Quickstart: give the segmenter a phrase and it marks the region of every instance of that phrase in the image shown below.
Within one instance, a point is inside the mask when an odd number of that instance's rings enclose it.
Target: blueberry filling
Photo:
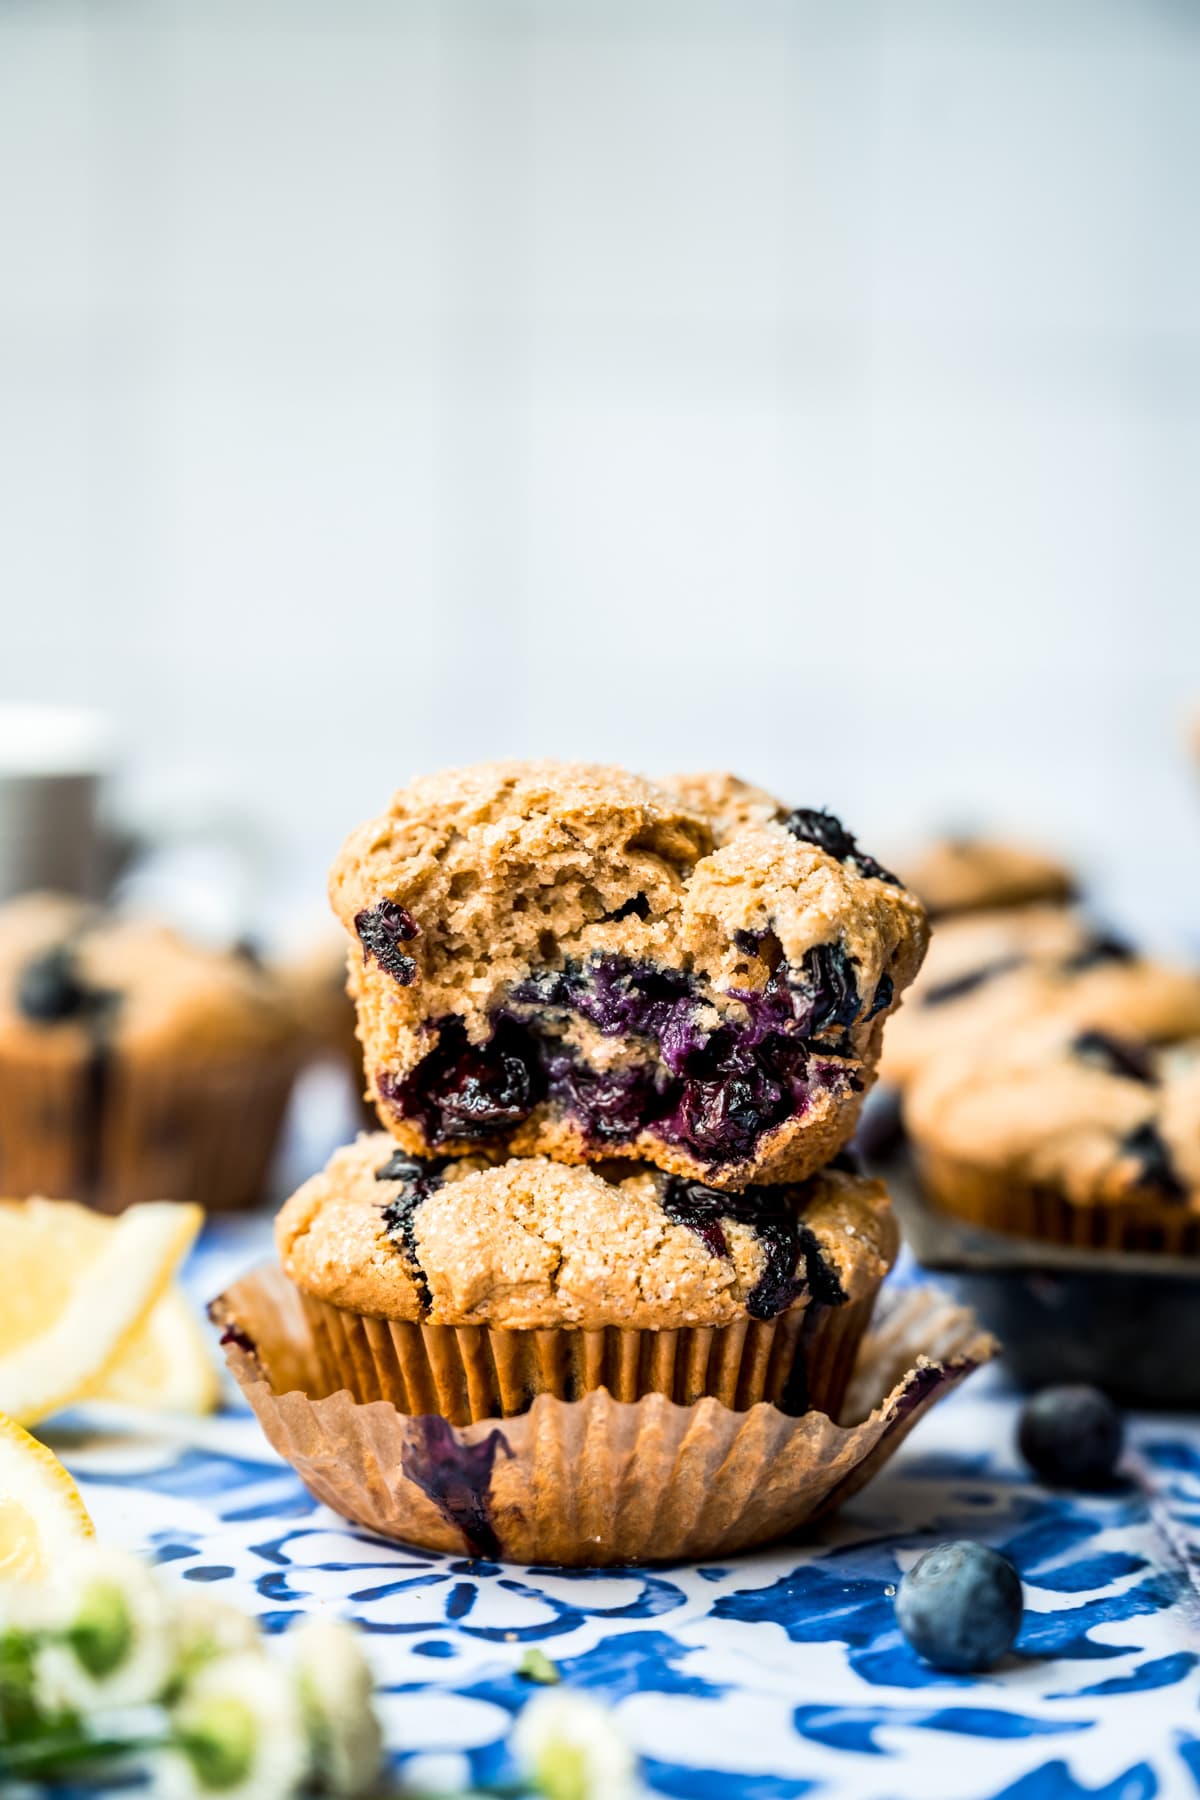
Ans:
[[[812,843],[865,878],[873,878],[895,886],[902,886],[898,877],[884,868],[875,859],[859,849],[855,836],[845,828],[835,815],[820,809],[797,808],[783,821],[785,829],[799,841]]]
[[[420,935],[420,929],[408,911],[393,900],[385,899],[373,907],[358,912],[355,917],[355,928],[363,948],[364,963],[372,955],[378,965],[401,985],[410,985],[416,977],[417,967],[415,960],[401,951],[399,945]]]
[[[401,1183],[400,1191],[387,1202],[382,1211],[385,1234],[404,1250],[424,1310],[429,1311],[431,1296],[426,1276],[420,1262],[415,1238],[415,1214],[417,1209],[439,1184],[445,1163],[424,1161],[410,1157],[402,1150],[397,1150],[375,1173],[375,1180]]]
[[[491,1039],[482,1047],[469,1043],[461,1020],[451,1015],[438,1024],[438,1044],[408,1076],[398,1081],[384,1072],[376,1078],[381,1095],[401,1116],[419,1119],[428,1142],[437,1146],[448,1141],[487,1142],[512,1131],[527,1118],[544,1093],[544,1082],[531,1035],[512,1020],[500,1019]]]
[[[1137,1043],[1121,1040],[1099,1030],[1085,1030],[1076,1037],[1071,1046],[1074,1056],[1112,1075],[1151,1085],[1156,1084],[1156,1076],[1145,1048]]]
[[[1139,1166],[1134,1185],[1157,1192],[1166,1200],[1182,1201],[1187,1199],[1187,1189],[1174,1167],[1170,1151],[1153,1122],[1146,1121],[1127,1134],[1120,1146],[1123,1153],[1132,1157]]]
[[[1115,934],[1103,933],[1093,935],[1075,952],[1063,962],[1062,969],[1068,973],[1079,973],[1108,962],[1127,963],[1136,960],[1137,952],[1129,943]]]
[[[815,1092],[858,1091],[857,1054],[846,1033],[862,1011],[854,961],[840,943],[810,948],[798,970],[780,961],[762,989],[730,992],[745,1016],[741,1022],[705,1027],[705,997],[687,974],[606,954],[535,973],[512,988],[488,1044],[473,1047],[456,1017],[441,1021],[437,1046],[409,1075],[397,1081],[384,1071],[377,1076],[378,1091],[400,1116],[419,1119],[429,1144],[495,1141],[522,1122],[544,1098],[577,1121],[593,1144],[627,1142],[645,1128],[714,1164],[751,1158],[763,1133],[802,1112]],[[573,1015],[587,1020],[603,1035],[642,1039],[650,1051],[646,1059],[607,1070],[593,1068],[560,1034]]]
[[[712,1255],[727,1259],[729,1251],[722,1220],[730,1218],[753,1228],[764,1250],[764,1268],[746,1302],[747,1313],[765,1322],[778,1316],[788,1308],[807,1285],[813,1301],[825,1305],[840,1305],[847,1299],[836,1272],[826,1260],[814,1233],[796,1216],[796,1188],[753,1187],[738,1194],[723,1194],[695,1182],[671,1176],[665,1186],[662,1202],[664,1212],[674,1222],[692,1229]],[[796,1280],[796,1266],[801,1253],[805,1260],[804,1280]]]
[[[982,965],[956,977],[930,987],[921,997],[921,1005],[926,1006],[937,1006],[965,997],[987,983],[1023,965],[1024,958],[1015,955]]]

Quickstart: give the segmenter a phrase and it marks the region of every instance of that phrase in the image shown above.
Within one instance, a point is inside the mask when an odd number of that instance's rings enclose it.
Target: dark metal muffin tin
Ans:
[[[984,1230],[936,1211],[921,1194],[910,1159],[901,1151],[871,1169],[888,1182],[909,1245],[925,1270],[950,1278],[960,1296],[1002,1342],[1005,1362],[1016,1382],[1029,1389],[1069,1380],[1095,1383],[1124,1405],[1200,1411],[1200,1258],[1072,1248]]]

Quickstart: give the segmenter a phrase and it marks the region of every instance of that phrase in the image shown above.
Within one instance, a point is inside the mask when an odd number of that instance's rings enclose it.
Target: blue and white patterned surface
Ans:
[[[404,1549],[371,1538],[315,1503],[269,1448],[238,1396],[218,1418],[147,1433],[74,1416],[50,1437],[78,1477],[101,1534],[152,1554],[180,1580],[215,1583],[276,1631],[317,1606],[355,1617],[367,1634],[396,1766],[426,1786],[505,1777],[509,1721],[531,1691],[514,1671],[526,1645],[540,1644],[572,1681],[609,1701],[639,1752],[651,1791],[692,1800],[778,1800],[811,1793],[849,1800],[1161,1800],[1200,1795],[1200,1421],[1135,1421],[1130,1484],[1110,1497],[1051,1495],[1026,1479],[1011,1449],[1015,1404],[998,1371],[987,1371],[934,1411],[867,1492],[810,1540],[718,1564],[598,1573],[505,1567]],[[1027,1618],[1013,1658],[995,1675],[959,1679],[930,1672],[905,1648],[893,1623],[892,1596],[899,1575],[934,1541],[979,1536],[1013,1556],[1026,1585]],[[266,1227],[240,1222],[210,1232],[189,1270],[194,1291],[205,1298],[263,1254]]]

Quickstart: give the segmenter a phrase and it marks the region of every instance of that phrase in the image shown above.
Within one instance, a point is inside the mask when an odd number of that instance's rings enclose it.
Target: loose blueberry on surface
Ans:
[[[355,917],[355,928],[363,948],[364,963],[369,956],[401,985],[410,985],[416,976],[417,966],[415,960],[402,952],[398,946],[420,935],[420,929],[408,911],[394,900],[385,899],[372,908],[359,911]]]
[[[1048,1485],[1093,1490],[1111,1485],[1123,1447],[1124,1431],[1122,1416],[1103,1391],[1085,1384],[1065,1384],[1042,1389],[1025,1402],[1018,1423],[1018,1444],[1020,1452],[1035,1474]]]
[[[891,885],[902,886],[899,878],[882,867],[876,860],[859,849],[855,836],[845,828],[835,815],[820,809],[797,808],[784,821],[784,828],[799,841],[812,843],[840,862],[848,865],[865,878],[878,879]]]
[[[1137,1166],[1134,1186],[1154,1192],[1167,1201],[1182,1202],[1188,1198],[1188,1189],[1176,1170],[1170,1150],[1154,1122],[1147,1120],[1126,1135],[1121,1141],[1120,1147],[1123,1154],[1132,1158]]]
[[[934,1667],[949,1672],[972,1673],[993,1668],[1014,1644],[1022,1622],[1023,1592],[1020,1577],[1010,1560],[990,1547],[968,1541],[944,1543],[924,1555],[901,1579],[895,1605],[897,1625],[914,1651]]]
[[[1074,1039],[1071,1048],[1077,1058],[1107,1073],[1149,1085],[1155,1085],[1156,1077],[1146,1047],[1138,1042],[1120,1039],[1099,1030],[1085,1030]]]

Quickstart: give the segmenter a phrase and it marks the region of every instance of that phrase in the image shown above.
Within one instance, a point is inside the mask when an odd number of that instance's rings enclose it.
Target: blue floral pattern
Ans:
[[[813,1793],[839,1800],[1135,1800],[1200,1794],[1200,1427],[1176,1421],[1134,1423],[1130,1483],[1110,1496],[1052,1495],[1029,1481],[1011,1449],[1015,1405],[999,1374],[988,1371],[934,1414],[867,1490],[811,1539],[718,1564],[590,1572],[504,1566],[404,1549],[355,1528],[314,1502],[266,1444],[236,1393],[216,1419],[125,1434],[82,1413],[67,1419],[52,1440],[77,1475],[100,1531],[149,1553],[181,1581],[212,1583],[279,1632],[298,1614],[322,1607],[358,1620],[368,1638],[396,1768],[427,1785],[509,1777],[506,1733],[531,1689],[517,1670],[525,1646],[539,1644],[572,1682],[615,1706],[654,1793],[694,1800],[777,1800]],[[936,1674],[912,1655],[895,1628],[892,1600],[901,1573],[934,1541],[978,1536],[1013,1557],[1026,1585],[1026,1619],[1014,1653],[1000,1671],[976,1678]],[[261,1228],[227,1223],[207,1237],[189,1272],[196,1294],[206,1297],[259,1253]]]

